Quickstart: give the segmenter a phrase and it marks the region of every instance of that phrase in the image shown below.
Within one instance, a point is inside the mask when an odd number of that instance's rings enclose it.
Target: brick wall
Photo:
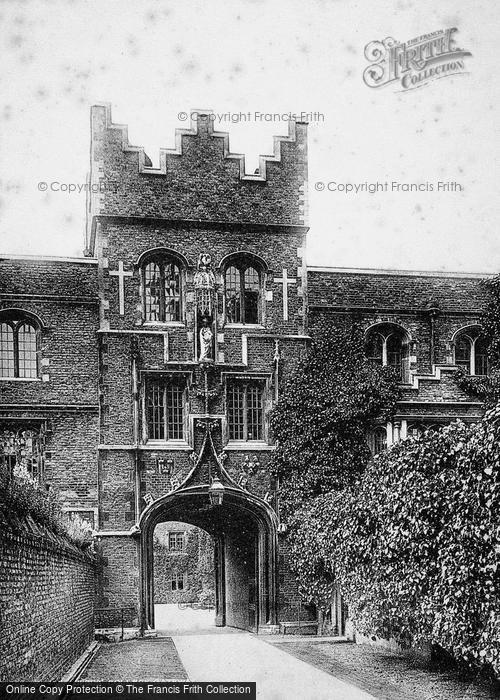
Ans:
[[[2,554],[0,560],[0,594],[2,631],[0,635],[0,681],[57,681],[64,675],[92,641],[94,630],[94,610],[97,570],[97,561],[92,555],[85,553],[60,536],[56,536],[45,528],[34,525],[33,521],[19,520],[9,513],[9,519],[3,512],[0,516],[0,540]]]
[[[16,379],[2,378],[0,382],[0,424],[5,428],[26,424],[43,425],[46,437],[45,481],[60,493],[62,506],[97,509],[97,466],[96,449],[98,442],[98,352],[97,339],[98,319],[97,272],[95,263],[87,260],[0,257],[0,311],[8,318],[23,312],[38,319],[40,340],[39,375],[37,379]]]
[[[22,295],[36,295],[40,297],[54,297],[91,301],[95,300],[97,295],[97,279],[95,262],[84,258],[69,260],[45,259],[40,256],[33,258],[27,256],[23,257],[3,256],[0,252],[0,264],[1,268],[0,283],[0,294],[6,294],[17,299]]]
[[[0,396],[3,404],[71,404],[82,405],[97,404],[97,381],[98,357],[96,337],[97,323],[97,301],[90,305],[78,305],[62,300],[40,302],[33,299],[6,299],[2,297],[0,301],[0,310],[14,309],[13,314],[20,311],[36,314],[43,324],[40,333],[40,378],[28,381],[2,379],[0,387]],[[2,274],[2,266],[0,261],[0,278]]]
[[[192,131],[177,132],[177,152],[173,153],[163,149],[161,171],[154,171],[145,167],[143,150],[129,145],[126,127],[112,124],[109,107],[94,106],[91,113],[92,134],[91,143],[91,181],[93,185],[105,183],[105,187],[91,198],[91,214],[95,216],[101,213],[133,216],[201,220],[257,222],[304,223],[304,184],[307,161],[306,123],[291,124],[290,136],[279,139],[276,152],[281,160],[267,160],[265,179],[251,178],[240,178],[241,159],[230,155],[227,135],[214,134],[213,120],[200,118],[192,124]]]
[[[484,303],[483,297],[479,297],[473,301],[478,307],[476,312],[454,312],[444,306],[434,321],[434,355],[431,363],[431,324],[429,314],[420,308],[408,308],[405,312],[394,309],[381,311],[375,308],[371,311],[366,308],[359,310],[346,306],[342,309],[333,306],[329,308],[312,306],[309,315],[309,330],[313,337],[318,326],[339,321],[348,313],[351,319],[359,323],[365,329],[380,323],[393,323],[404,329],[411,343],[410,356],[410,366],[411,374],[433,374],[433,364],[453,364],[453,338],[460,329],[480,324],[481,318],[481,308],[480,303]],[[417,396],[422,400],[426,401],[442,395],[443,399],[464,401],[471,398],[462,392],[449,377],[445,380],[446,387],[421,383],[421,391]],[[414,391],[413,398],[417,397]],[[390,298],[384,303],[388,304]]]
[[[475,312],[483,306],[486,299],[485,289],[481,286],[479,274],[470,276],[439,273],[422,275],[418,273],[378,272],[374,270],[367,273],[360,273],[355,270],[327,270],[321,271],[314,268],[308,270],[308,290],[311,307],[319,304],[336,305],[343,307],[369,307],[375,309],[424,309],[429,302],[434,301],[443,309],[450,311]]]
[[[122,607],[132,607],[138,610],[139,600],[139,578],[138,555],[138,543],[136,539],[129,536],[105,536],[98,545],[98,550],[101,556],[102,566],[102,576],[100,580],[100,589],[98,593],[99,607],[117,608]],[[138,615],[132,620],[133,624],[138,625]]]

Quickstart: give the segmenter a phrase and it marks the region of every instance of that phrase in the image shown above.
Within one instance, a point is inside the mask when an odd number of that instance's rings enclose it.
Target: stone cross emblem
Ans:
[[[124,315],[125,311],[124,279],[126,277],[130,277],[134,274],[131,271],[125,272],[123,266],[123,261],[120,260],[118,263],[118,270],[109,272],[110,276],[114,276],[118,277],[119,299],[119,309],[120,315]]]
[[[288,321],[288,286],[293,284],[297,284],[296,278],[288,278],[287,269],[283,267],[282,278],[274,278],[274,283],[282,283],[283,305],[283,320]]]

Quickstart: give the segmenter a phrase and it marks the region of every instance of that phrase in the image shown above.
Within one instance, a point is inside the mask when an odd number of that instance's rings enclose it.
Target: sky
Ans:
[[[218,131],[229,131],[231,151],[246,154],[248,173],[256,168],[259,154],[272,153],[272,135],[288,133],[287,113],[309,113],[309,187],[310,229],[307,257],[309,265],[320,266],[495,272],[500,270],[499,144],[498,36],[500,13],[497,0],[389,0],[357,2],[350,0],[182,0],[140,1],[127,0],[1,1],[0,8],[2,69],[0,76],[0,247],[2,253],[71,256],[82,255],[85,221],[85,193],[62,191],[61,185],[85,183],[89,162],[89,105],[109,101],[115,123],[128,124],[130,143],[142,146],[157,165],[159,147],[173,147],[175,128],[185,128],[184,114],[195,108],[215,110]],[[465,59],[464,73],[435,80],[411,91],[394,84],[370,89],[363,80],[366,44],[391,37],[401,42],[456,26],[456,44],[473,55]],[[349,193],[338,191],[339,184],[388,183],[389,191]],[[433,191],[415,192],[391,191],[393,183],[433,183]],[[437,191],[437,182],[458,182],[456,191]],[[48,191],[39,191],[39,182],[47,183]],[[255,112],[279,116],[256,118]],[[250,120],[237,117],[250,112]]]

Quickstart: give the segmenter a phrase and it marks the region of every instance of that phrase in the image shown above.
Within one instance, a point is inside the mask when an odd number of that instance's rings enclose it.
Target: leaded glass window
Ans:
[[[0,376],[5,377],[15,377],[15,367],[14,334],[13,327],[7,323],[0,323]]]
[[[365,352],[367,359],[375,364],[383,365],[383,352],[384,338],[379,333],[373,332],[368,335],[365,347]]]
[[[244,261],[238,261],[226,268],[225,277],[225,288],[226,322],[232,323],[256,324],[260,322],[261,290],[262,284],[261,273],[255,266]]]
[[[27,323],[23,323],[18,329],[17,333],[18,337],[18,350],[19,372],[20,377],[36,378],[37,374],[37,334],[35,328],[31,325]]]
[[[488,375],[488,351],[487,344],[484,338],[478,337],[475,342],[474,346],[475,364],[475,375]]]
[[[240,272],[236,267],[232,266],[226,270],[226,311],[227,321],[231,323],[237,323],[241,322],[241,293]]]
[[[39,333],[34,324],[23,319],[10,319],[0,322],[0,378],[20,378],[35,379],[38,375],[38,357]]]
[[[185,572],[181,573],[174,571],[171,576],[171,591],[184,591],[187,587],[187,575]]]
[[[263,408],[264,390],[263,383],[235,381],[227,385],[227,414],[229,434],[229,439],[239,441],[260,441],[264,439],[263,420]]]
[[[471,356],[471,352],[472,346],[471,339],[465,335],[461,335],[457,340],[455,344],[455,364],[470,373]]]
[[[408,361],[409,357],[408,348],[408,340],[405,330],[393,324],[388,323],[378,325],[368,331],[365,341],[365,356],[372,363],[393,368],[397,377],[401,382],[406,383],[409,381],[409,370]]]
[[[181,320],[181,272],[179,266],[173,261],[166,258],[149,261],[144,267],[143,275],[144,295],[144,317],[146,321],[169,322]]]
[[[387,432],[385,427],[379,427],[374,430],[373,435],[373,452],[375,455],[380,453],[386,449],[387,445]]]
[[[166,380],[151,381],[147,388],[147,431],[149,440],[167,441],[184,439],[185,387],[185,381],[171,378]]]
[[[475,375],[488,375],[488,348],[486,340],[481,334],[481,330],[478,326],[465,329],[459,333],[455,340],[454,349],[454,363],[465,370],[468,374]]]
[[[169,532],[168,541],[168,547],[170,551],[183,551],[185,542],[185,536],[183,531],[177,531],[175,532]]]
[[[256,269],[252,267],[248,267],[245,271],[244,276],[244,315],[245,323],[258,323],[258,310],[259,300],[260,282],[259,275]]]

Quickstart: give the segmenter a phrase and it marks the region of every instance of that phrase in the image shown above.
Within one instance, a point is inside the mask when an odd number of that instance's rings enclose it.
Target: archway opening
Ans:
[[[207,534],[213,543],[213,564],[215,597],[214,624],[218,627],[226,626],[256,632],[264,626],[276,623],[277,538],[275,516],[263,501],[238,489],[226,488],[223,503],[218,505],[211,505],[206,486],[188,488],[168,495],[152,504],[143,517],[143,525],[141,529],[141,615],[143,628],[157,628],[155,604],[161,599],[155,592],[155,587],[161,579],[161,574],[154,572],[158,565],[155,555],[155,529],[165,541],[165,532],[172,532],[179,522],[184,527],[199,528]],[[177,589],[181,580],[180,576],[175,579]],[[181,585],[184,591],[184,580]]]
[[[214,540],[207,531],[188,523],[177,521],[167,521],[158,524],[154,529],[153,538],[154,611],[156,630],[166,629],[177,632],[200,631],[214,625],[215,599]]]

